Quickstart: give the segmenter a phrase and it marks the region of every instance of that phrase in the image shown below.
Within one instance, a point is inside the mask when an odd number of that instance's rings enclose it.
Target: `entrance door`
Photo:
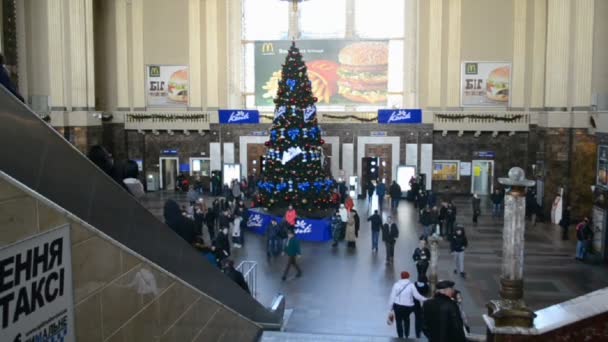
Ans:
[[[176,179],[178,174],[178,170],[179,160],[177,157],[161,157],[159,165],[160,165],[160,188],[163,189],[172,191],[175,190],[176,184]]]
[[[378,178],[384,182],[387,187],[392,183],[392,144],[365,144],[365,157],[378,158]]]
[[[256,144],[249,143],[247,146],[247,169],[248,175],[251,174],[255,175],[256,180],[257,178],[258,180],[262,170],[262,163],[264,159],[266,151],[266,146],[263,144]]]
[[[494,162],[493,160],[472,160],[472,177],[471,192],[476,193],[480,195],[489,195],[493,190],[493,184]]]

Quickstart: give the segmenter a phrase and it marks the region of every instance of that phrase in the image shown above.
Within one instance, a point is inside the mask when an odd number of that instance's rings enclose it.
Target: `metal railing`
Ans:
[[[242,273],[249,287],[251,294],[254,299],[257,299],[257,262],[253,261],[243,261],[235,268]]]

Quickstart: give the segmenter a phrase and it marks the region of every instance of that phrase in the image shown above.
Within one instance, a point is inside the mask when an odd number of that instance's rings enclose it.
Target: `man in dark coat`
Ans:
[[[420,218],[420,222],[423,227],[423,234],[426,240],[432,233],[431,227],[432,223],[432,214],[431,210],[427,205],[421,212]]]
[[[25,103],[25,101],[21,94],[18,91],[10,77],[8,70],[4,67],[5,61],[4,57],[0,52],[0,84],[1,84],[14,95],[20,100]]]
[[[397,225],[393,222],[391,217],[389,216],[386,223],[382,227],[382,239],[385,244],[386,248],[386,264],[393,264],[394,254],[394,249],[396,241],[399,235],[399,231]]]
[[[393,181],[389,189],[389,194],[391,198],[391,207],[392,209],[396,209],[398,207],[400,199],[402,194],[402,190],[399,184],[394,180]]]
[[[446,228],[446,234],[450,240],[454,232],[454,227],[456,219],[457,212],[456,208],[452,202],[449,202],[447,207],[446,222],[447,223]]]
[[[183,215],[179,206],[174,200],[167,200],[164,206],[164,213],[163,213],[166,224],[189,244],[192,245],[195,241],[197,233],[194,221],[191,220],[184,216]]]
[[[463,323],[458,305],[452,298],[454,294],[454,282],[447,280],[436,283],[437,290],[433,298],[424,302],[423,306],[424,318],[424,323],[423,330],[425,334],[430,342],[465,342],[466,339],[463,327]]]
[[[478,217],[481,213],[481,200],[476,193],[475,195],[474,193],[472,200],[473,218],[473,222],[476,226],[477,225],[478,219]]]
[[[372,238],[372,251],[377,253],[378,249],[378,243],[379,235],[381,228],[382,224],[382,220],[378,212],[378,210],[375,210],[374,214],[367,219],[371,222]]]
[[[244,290],[249,294],[251,294],[249,287],[247,283],[244,278],[243,274],[239,271],[235,269],[233,260],[228,259],[224,261],[223,273],[231,279]]]
[[[360,228],[360,218],[357,211],[354,209],[352,209],[351,212],[353,213],[353,217],[355,224],[355,236],[358,237],[358,233]]]
[[[378,182],[376,188],[376,194],[378,195],[378,199],[379,209],[381,210],[383,209],[384,199],[384,198],[386,194],[386,187],[382,180],[378,180]]]

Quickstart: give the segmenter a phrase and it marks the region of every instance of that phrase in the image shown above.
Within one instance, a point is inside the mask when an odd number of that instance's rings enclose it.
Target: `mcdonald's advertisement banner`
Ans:
[[[313,94],[318,100],[317,105],[371,105],[386,106],[387,100],[389,45],[387,40],[360,41],[335,40],[303,40],[296,43],[306,64],[309,78],[311,82]],[[292,41],[259,41],[255,43],[255,82],[256,106],[274,106],[273,100],[277,92],[283,64]]]
[[[189,85],[188,66],[170,65],[146,65],[146,98],[148,107],[158,107],[181,108],[188,106]]]
[[[461,106],[465,107],[469,106],[492,107],[507,107],[509,103],[511,72],[511,64],[503,62],[462,62]]]

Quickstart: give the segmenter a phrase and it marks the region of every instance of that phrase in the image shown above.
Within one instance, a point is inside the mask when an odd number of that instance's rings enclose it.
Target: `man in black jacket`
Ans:
[[[431,224],[432,226],[432,214],[431,210],[428,205],[422,210],[420,217],[420,222],[423,227],[423,234],[425,239],[427,239],[432,233]]]
[[[450,242],[451,252],[454,258],[455,266],[454,270],[454,274],[460,273],[461,277],[465,278],[464,265],[464,254],[465,250],[468,246],[468,241],[464,231],[464,227],[460,226],[456,226],[456,231],[452,238]]]
[[[491,196],[492,206],[492,217],[497,219],[500,218],[501,211],[502,207],[502,204],[504,196],[499,189],[495,189],[495,191]]]
[[[373,215],[368,218],[369,219],[367,220],[371,222],[372,238],[372,251],[377,253],[378,249],[378,243],[379,235],[382,224],[382,220],[378,212],[378,210],[375,210]]]
[[[250,290],[247,283],[244,278],[243,274],[239,271],[235,269],[233,260],[228,259],[224,261],[223,273],[225,274],[244,290],[248,293],[251,294]]]
[[[393,181],[389,189],[389,193],[391,198],[391,209],[395,209],[398,207],[402,192],[402,190],[399,184],[394,180]]]
[[[454,232],[454,226],[456,218],[457,213],[457,209],[451,201],[448,203],[447,210],[446,219],[447,225],[446,230],[446,234],[448,237],[448,239],[450,239]]]
[[[452,298],[454,294],[454,282],[447,280],[436,283],[437,290],[433,298],[424,302],[423,306],[424,318],[424,325],[423,330],[425,334],[430,342],[462,342],[466,341],[462,320],[458,306]]]
[[[382,227],[382,238],[385,244],[386,248],[386,264],[393,264],[395,242],[399,235],[399,231],[397,225],[393,222],[391,217],[389,216],[386,223]]]

